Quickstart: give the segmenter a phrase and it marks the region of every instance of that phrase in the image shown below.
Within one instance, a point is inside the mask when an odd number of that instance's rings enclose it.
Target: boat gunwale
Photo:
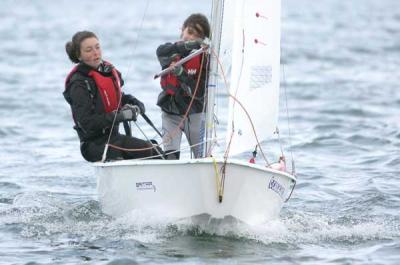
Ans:
[[[173,165],[196,164],[206,164],[215,162],[219,163],[223,163],[226,161],[222,158],[212,158],[207,158],[188,159],[172,160],[140,160],[136,159],[126,160],[121,160],[105,162],[96,162],[92,164],[94,167],[98,168],[118,166],[144,166],[153,165],[151,166],[160,165]],[[265,171],[270,173],[279,174],[283,175],[289,178],[293,181],[297,182],[297,177],[287,172],[282,171],[267,167],[242,161],[237,159],[228,159],[225,163],[232,165],[238,165],[260,170]]]

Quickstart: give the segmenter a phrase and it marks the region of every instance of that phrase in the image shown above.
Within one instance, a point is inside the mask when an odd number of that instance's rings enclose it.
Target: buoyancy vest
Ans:
[[[181,86],[181,84],[177,76],[172,73],[168,73],[162,77],[160,83],[161,83],[161,87],[165,90],[168,95],[174,95],[177,93]],[[189,77],[190,76],[193,80],[197,81],[197,77],[198,78],[201,71],[201,65],[202,55],[200,54],[200,55],[196,56],[184,64],[182,66]],[[184,96],[190,96],[186,93],[184,93]],[[195,89],[193,86],[191,89]]]
[[[100,93],[106,112],[108,113],[118,109],[119,104],[121,97],[121,93],[120,82],[118,74],[114,68],[112,68],[112,77],[108,77],[104,76],[100,73],[94,70],[90,71],[88,75],[93,78]]]
[[[105,111],[108,113],[118,109],[120,100],[122,95],[121,88],[121,82],[117,71],[109,62],[104,62],[105,65],[111,67],[111,76],[104,76],[99,72],[93,69],[87,72],[82,73],[92,78],[95,82],[101,98],[104,106]],[[71,71],[68,75],[65,82],[65,91],[67,91],[69,82],[73,74],[78,71],[79,65],[76,65]]]

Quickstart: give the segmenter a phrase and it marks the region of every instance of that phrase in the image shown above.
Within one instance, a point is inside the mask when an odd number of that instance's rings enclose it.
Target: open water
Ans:
[[[101,212],[96,193],[96,181],[93,168],[80,157],[78,138],[73,130],[69,108],[62,96],[64,78],[72,66],[64,51],[64,45],[76,31],[86,29],[96,32],[100,38],[105,58],[113,62],[122,72],[126,80],[125,90],[146,102],[149,116],[160,125],[159,111],[155,104],[159,88],[151,77],[159,69],[154,52],[159,43],[176,40],[183,19],[192,12],[210,13],[210,4],[205,1],[179,0],[119,1],[59,0],[2,0],[0,10],[0,264],[339,264],[400,264],[400,19],[400,2],[396,0],[313,1],[309,0],[282,0],[282,62],[284,66],[281,117],[281,132],[284,143],[289,144],[286,109],[287,102],[290,121],[292,149],[296,162],[299,181],[292,198],[283,208],[280,219],[255,227],[198,227],[185,223],[169,223],[132,214],[115,220]]]

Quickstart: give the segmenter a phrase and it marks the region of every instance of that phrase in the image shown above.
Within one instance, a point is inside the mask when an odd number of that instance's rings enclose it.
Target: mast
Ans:
[[[206,132],[206,142],[205,146],[204,155],[205,156],[211,152],[209,152],[214,142],[214,133],[215,126],[214,121],[214,117],[215,95],[217,86],[218,78],[218,61],[216,57],[219,55],[221,38],[222,31],[223,13],[224,0],[212,0],[211,30],[211,52],[210,61],[209,76],[207,88],[207,105],[205,126]]]

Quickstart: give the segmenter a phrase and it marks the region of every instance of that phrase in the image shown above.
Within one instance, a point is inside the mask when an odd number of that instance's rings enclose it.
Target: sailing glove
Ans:
[[[139,100],[135,97],[131,95],[125,95],[126,101],[125,99],[126,104],[135,105],[139,107],[140,111],[140,113],[145,113],[145,105]]]
[[[196,49],[196,50],[201,48],[201,43],[202,45],[203,41],[202,39],[197,39],[199,40],[194,40],[186,41],[184,42],[184,46],[187,51],[191,51]]]
[[[118,113],[116,119],[117,122],[128,121],[136,121],[140,111],[140,109],[137,105],[133,105],[127,104],[123,106],[123,107]]]
[[[196,49],[200,49],[203,42],[202,38],[197,40],[183,41],[181,41],[176,43],[176,45],[178,52],[182,54],[187,53],[191,51]]]

